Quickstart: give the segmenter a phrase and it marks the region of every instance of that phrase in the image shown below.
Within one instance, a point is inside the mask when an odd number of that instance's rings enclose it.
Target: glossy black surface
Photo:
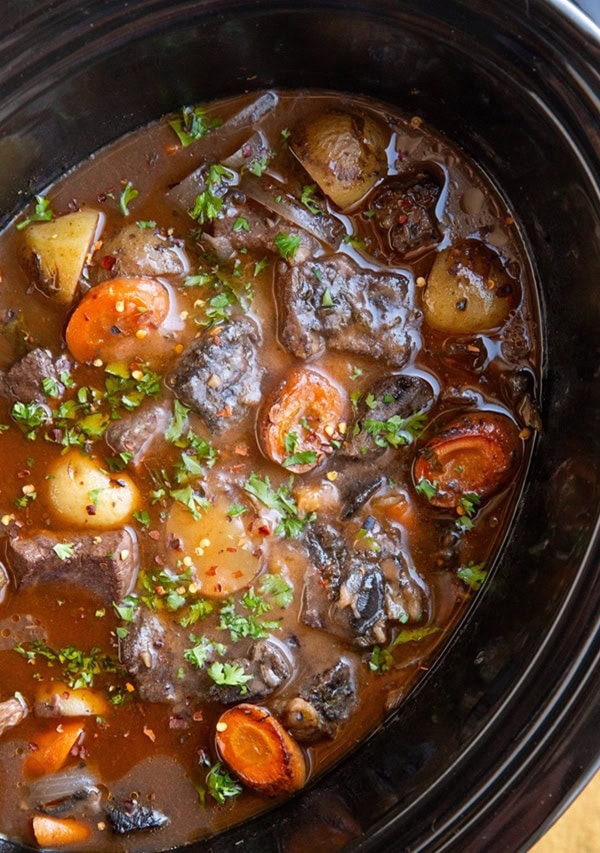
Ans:
[[[37,191],[85,156],[119,135],[180,105],[258,88],[315,86],[369,94],[419,115],[449,135],[485,168],[519,214],[534,260],[541,294],[544,345],[543,411],[545,425],[507,545],[489,583],[439,661],[387,725],[330,774],[289,803],[243,827],[192,849],[217,853],[350,849],[364,851],[514,851],[525,849],[600,763],[600,554],[598,524],[600,493],[600,290],[600,115],[600,33],[591,20],[569,2],[448,0],[307,0],[303,3],[221,0],[80,0],[4,0],[0,25],[0,208],[3,222],[23,203],[22,191]],[[1,851],[15,848],[0,841]]]

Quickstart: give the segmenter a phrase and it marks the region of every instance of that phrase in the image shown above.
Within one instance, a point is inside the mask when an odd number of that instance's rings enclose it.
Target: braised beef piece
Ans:
[[[187,686],[178,677],[179,671],[184,659],[183,654],[184,646],[177,631],[157,614],[153,613],[142,607],[136,614],[133,621],[128,627],[128,633],[120,642],[120,660],[135,681],[137,694],[142,701],[173,703],[184,698]]]
[[[385,235],[388,246],[393,254],[405,255],[430,246],[442,239],[434,209],[441,194],[440,186],[428,175],[418,175],[407,182],[406,178],[388,181],[375,193],[368,206],[374,212],[373,221]]]
[[[24,700],[18,693],[14,696],[0,703],[0,736],[8,729],[18,725],[28,714],[28,707]]]
[[[293,238],[299,238],[300,242],[289,260],[290,264],[301,263],[313,255],[320,245],[310,234],[284,220],[278,215],[246,199],[245,193],[233,189],[226,197],[225,204],[218,217],[212,221],[208,238],[204,234],[204,239],[221,260],[227,260],[237,251],[244,249],[250,252],[280,253],[275,241],[278,235]]]
[[[64,582],[90,590],[109,602],[120,601],[131,589],[135,581],[137,568],[137,546],[130,531],[123,529],[89,534],[82,533],[56,534],[49,531],[42,531],[28,537],[8,539],[7,544],[7,560],[19,588],[47,582]]]
[[[421,621],[425,607],[425,595],[418,576],[406,566],[401,556],[400,545],[391,535],[378,531],[374,538],[378,550],[349,548],[340,534],[329,525],[316,525],[309,538],[309,547],[313,562],[305,572],[301,620],[309,626],[319,628],[361,646],[385,643],[388,622]]]
[[[291,676],[290,663],[274,642],[263,640],[251,644],[244,642],[231,650],[232,657],[222,658],[208,645],[206,651],[205,666],[198,668],[186,662],[184,651],[193,645],[187,634],[176,625],[145,608],[140,608],[120,646],[120,659],[134,680],[139,697],[144,701],[154,702],[181,703],[188,698],[199,702],[216,701],[227,704],[243,701],[262,701]],[[245,674],[251,676],[244,686],[218,685],[205,671],[212,662],[225,661],[239,666]]]
[[[339,661],[335,666],[318,674],[306,685],[301,689],[298,696],[286,702],[280,712],[280,719],[287,730],[301,743],[312,743],[324,737],[334,738],[340,726],[349,719],[356,707],[357,701],[356,689],[349,666],[343,661]]]
[[[167,380],[177,397],[186,405],[201,415],[207,426],[214,433],[224,432],[229,426],[242,420],[250,407],[259,403],[261,399],[261,379],[264,371],[259,367],[257,348],[260,341],[260,334],[255,323],[248,318],[233,319],[222,327],[207,329],[182,356],[174,372]]]
[[[154,441],[159,437],[163,437],[171,417],[169,411],[160,405],[146,405],[136,410],[132,413],[111,423],[105,434],[105,438],[109,446],[117,453],[128,453],[132,455],[132,460],[136,465],[147,455]]]
[[[223,704],[232,704],[242,700],[248,702],[258,702],[263,700],[271,694],[282,684],[289,679],[291,672],[290,664],[284,655],[274,643],[262,640],[253,644],[248,657],[236,658],[228,662],[238,665],[244,671],[244,675],[250,675],[251,679],[245,683],[243,687],[213,684],[210,688],[210,698]]]
[[[60,397],[65,392],[65,387],[61,380],[61,374],[70,370],[70,363],[66,357],[62,356],[55,358],[48,349],[36,348],[24,356],[11,367],[7,372],[0,374],[0,395],[25,403],[35,402],[39,403],[48,402],[48,396],[44,390],[42,383],[44,379],[50,380],[54,385],[55,396]]]
[[[154,829],[167,825],[171,820],[163,813],[150,807],[142,805],[136,797],[127,800],[117,801],[113,800],[106,804],[105,811],[113,832],[117,834],[124,834],[135,831]]]
[[[400,447],[402,439],[397,439],[397,427],[399,431],[402,427],[400,422],[429,409],[434,402],[434,393],[430,384],[425,380],[417,376],[395,374],[383,377],[361,396],[346,435],[346,440],[340,452],[353,458],[377,457],[398,440]],[[410,437],[407,437],[406,446],[410,443]]]
[[[143,276],[184,275],[189,272],[190,265],[184,247],[183,241],[156,227],[141,227],[135,224],[125,226],[114,236],[106,240],[101,247],[98,262],[94,269],[94,278],[98,280],[123,276]]]
[[[317,357],[327,348],[384,359],[394,366],[402,366],[409,359],[412,345],[408,326],[416,324],[419,315],[408,307],[408,280],[399,274],[359,269],[350,259],[343,255],[333,255],[324,260],[311,260],[293,267],[283,262],[278,265],[275,292],[278,301],[279,321],[279,336],[283,345],[298,358],[307,359]]]

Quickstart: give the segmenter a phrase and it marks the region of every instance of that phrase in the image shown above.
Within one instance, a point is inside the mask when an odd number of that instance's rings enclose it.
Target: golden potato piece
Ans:
[[[198,520],[178,502],[172,506],[167,525],[167,541],[178,541],[181,548],[169,550],[169,555],[174,564],[184,560],[193,565],[195,583],[201,595],[218,598],[226,597],[250,585],[263,566],[263,558],[258,541],[247,532],[244,516],[230,517],[231,503],[220,497]]]
[[[477,240],[467,240],[459,246],[446,249],[438,254],[429,275],[423,298],[424,317],[428,325],[437,330],[451,334],[466,334],[490,331],[503,325],[518,301],[518,283],[508,275],[498,255],[485,244]]]
[[[105,471],[97,461],[73,449],[58,460],[49,471],[50,477],[47,481],[47,497],[52,512],[58,521],[68,524],[73,527],[87,527],[107,529],[117,528],[130,519],[132,512],[139,506],[139,494],[132,480],[125,474],[112,475]]]
[[[93,210],[81,210],[60,217],[52,221],[33,223],[23,232],[24,242],[24,258],[26,266],[32,269],[37,285],[41,291],[61,304],[68,305],[73,301],[85,262],[100,229],[102,214]]]
[[[85,687],[81,688],[71,688],[68,684],[57,681],[41,682],[36,689],[35,704],[35,711],[37,716],[46,717],[58,717],[99,716],[107,714],[110,708],[109,704],[102,694],[97,690]]]
[[[292,137],[291,149],[312,178],[326,195],[341,209],[346,209],[357,203],[387,171],[386,147],[389,140],[388,135],[379,124],[368,117],[333,111],[316,116],[295,131]]]

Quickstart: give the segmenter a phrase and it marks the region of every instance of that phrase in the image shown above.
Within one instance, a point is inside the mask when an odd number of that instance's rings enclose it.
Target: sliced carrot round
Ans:
[[[321,374],[309,369],[298,369],[288,376],[267,398],[259,414],[258,423],[258,437],[265,455],[294,473],[304,473],[319,465],[327,454],[331,453],[337,441],[342,440],[339,428],[345,406],[343,398],[338,388]]]
[[[466,495],[475,494],[481,499],[486,498],[508,483],[513,473],[521,451],[521,442],[516,425],[506,416],[493,412],[478,412],[468,414],[454,420],[422,449],[414,467],[414,475],[419,491],[426,494],[431,504],[441,507],[456,507]],[[422,486],[428,482],[430,491]]]
[[[88,362],[99,358],[104,362],[134,357],[151,345],[152,336],[165,320],[169,311],[169,297],[167,289],[155,280],[142,278],[118,278],[99,285],[90,290],[79,303],[71,316],[66,329],[66,342],[71,353],[79,362]]]
[[[266,795],[274,796],[295,791],[304,786],[307,771],[304,755],[300,747],[271,713],[266,708],[244,703],[223,712],[216,726],[216,744],[223,761],[245,784]]]
[[[33,819],[33,829],[36,840],[40,847],[49,848],[70,845],[85,841],[91,836],[91,830],[89,826],[81,821],[70,818],[57,818],[44,815],[35,815]]]

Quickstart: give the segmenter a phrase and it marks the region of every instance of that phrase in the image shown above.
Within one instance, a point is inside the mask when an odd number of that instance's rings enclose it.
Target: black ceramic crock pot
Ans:
[[[427,119],[479,162],[518,213],[531,253],[539,286],[544,347],[542,400],[544,425],[508,539],[491,578],[442,655],[394,717],[341,764],[293,800],[245,825],[188,849],[208,853],[294,851],[519,851],[531,845],[598,767],[600,755],[600,557],[598,524],[600,463],[599,349],[600,295],[600,31],[586,14],[567,0],[121,0],[3,0],[0,16],[0,224],[7,222],[28,197],[95,150],[125,132],[185,104],[267,87],[318,87],[371,95]],[[0,838],[0,852],[20,849]]]

